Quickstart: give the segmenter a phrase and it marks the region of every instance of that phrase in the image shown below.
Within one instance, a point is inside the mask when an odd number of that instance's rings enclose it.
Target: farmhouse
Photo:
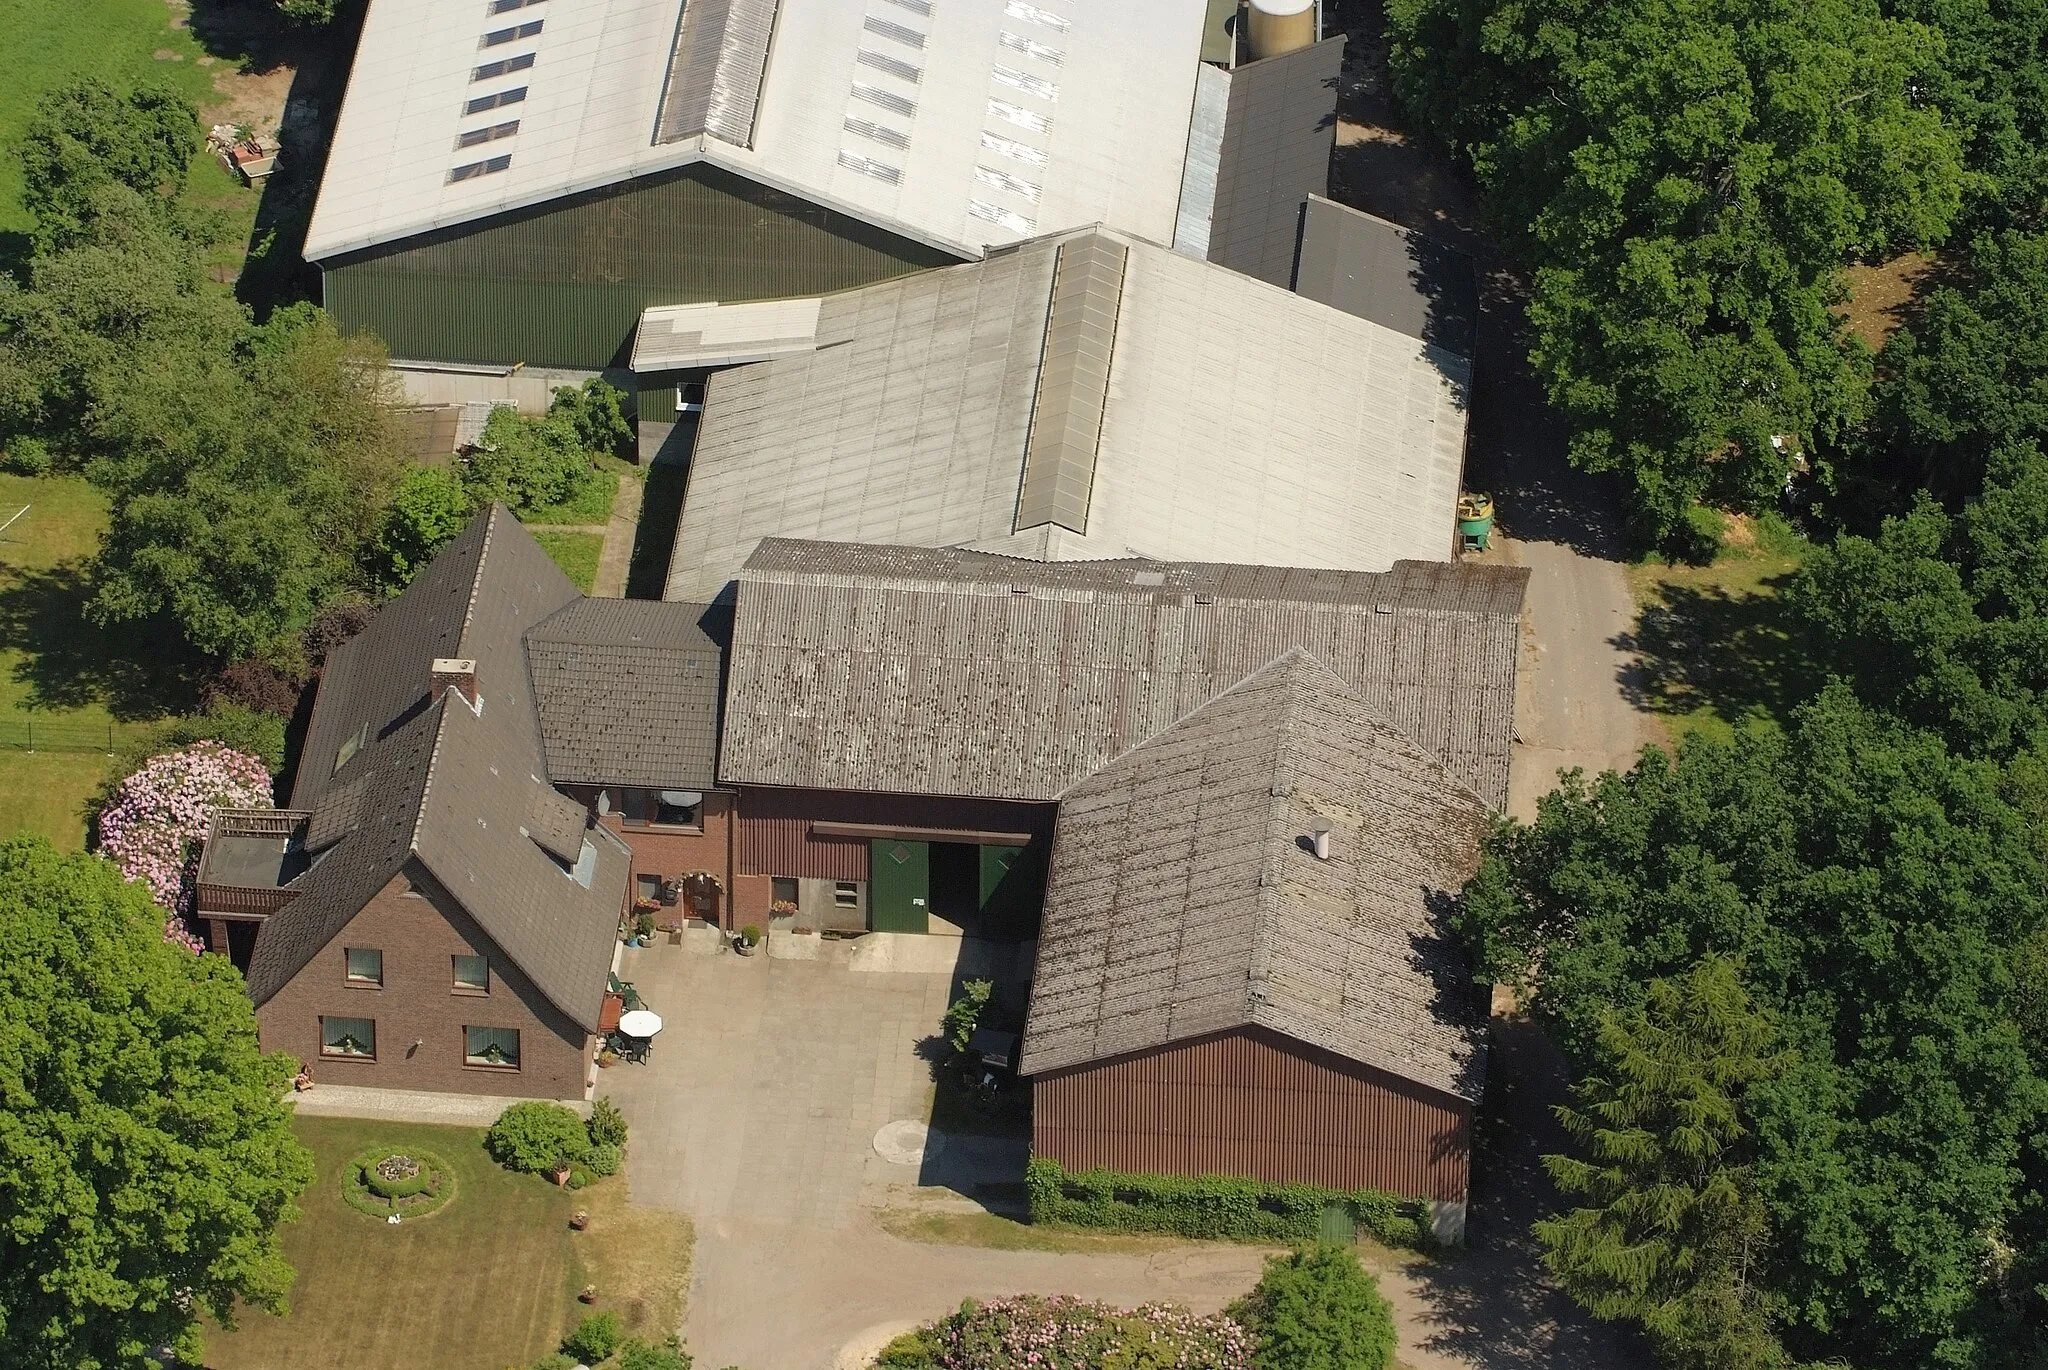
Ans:
[[[376,0],[369,8],[304,251],[322,272],[326,304],[346,326],[376,330],[400,359],[434,368],[531,366],[591,371],[623,365],[643,308],[819,295],[982,256],[985,249],[1097,222],[1286,285],[1304,196],[1325,190],[1343,37],[1319,38],[1316,9],[1299,1],[1123,0],[1113,5],[993,0]]]

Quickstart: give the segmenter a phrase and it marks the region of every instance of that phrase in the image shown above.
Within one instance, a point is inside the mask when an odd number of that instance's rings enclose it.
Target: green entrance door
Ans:
[[[871,840],[870,899],[870,929],[879,932],[927,933],[929,929],[929,848],[926,842],[891,839]]]

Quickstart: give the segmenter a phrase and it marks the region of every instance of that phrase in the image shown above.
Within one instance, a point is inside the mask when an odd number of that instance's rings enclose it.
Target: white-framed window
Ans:
[[[345,949],[345,979],[350,985],[383,987],[382,952],[378,949],[349,947]]]
[[[464,1030],[465,1040],[465,1064],[469,1066],[517,1070],[520,1060],[520,1033],[518,1029],[488,1027],[466,1026]]]
[[[376,1024],[374,1019],[323,1015],[320,1019],[321,1035],[320,1055],[329,1058],[349,1058],[374,1060],[376,1056]]]

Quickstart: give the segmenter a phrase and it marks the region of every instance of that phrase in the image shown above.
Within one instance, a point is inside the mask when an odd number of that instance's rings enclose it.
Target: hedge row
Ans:
[[[1026,1184],[1031,1220],[1094,1228],[1167,1233],[1194,1239],[1312,1243],[1318,1238],[1326,1205],[1347,1207],[1357,1228],[1387,1246],[1421,1249],[1429,1229],[1425,1203],[1377,1190],[1342,1191],[1301,1184],[1280,1184],[1233,1177],[1182,1177],[1099,1170],[1071,1173],[1051,1158],[1035,1157],[1026,1168]]]

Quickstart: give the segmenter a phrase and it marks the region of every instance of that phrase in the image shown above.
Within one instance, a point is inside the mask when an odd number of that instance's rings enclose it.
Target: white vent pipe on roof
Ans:
[[[1313,830],[1313,854],[1320,860],[1329,860],[1331,855],[1331,840],[1332,828],[1328,822],[1317,822]]]
[[[1315,0],[1250,0],[1247,9],[1247,36],[1252,60],[1259,60],[1292,52],[1311,46],[1317,41],[1317,18]]]

